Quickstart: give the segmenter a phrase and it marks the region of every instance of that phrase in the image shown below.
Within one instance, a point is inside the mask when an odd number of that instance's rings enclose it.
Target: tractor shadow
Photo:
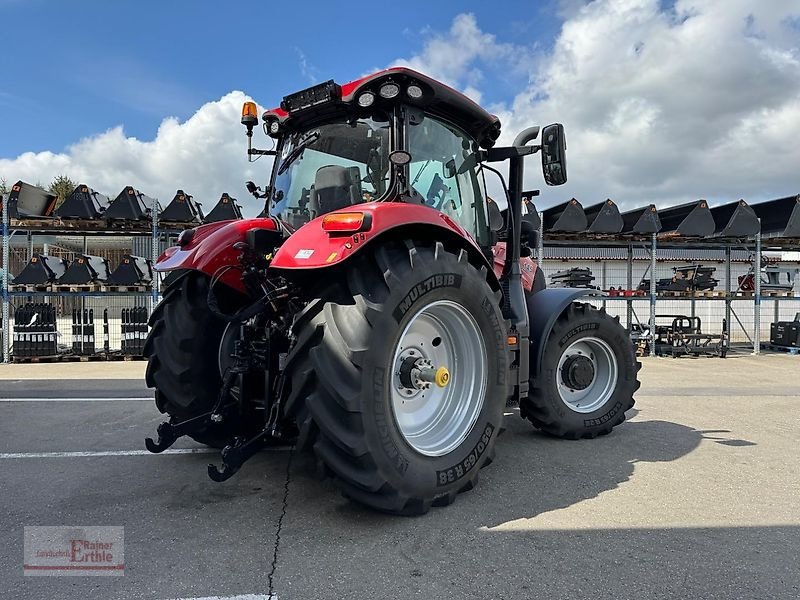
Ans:
[[[667,421],[634,419],[625,423],[609,435],[592,440],[568,441],[553,438],[539,432],[519,417],[518,410],[508,410],[505,420],[505,431],[498,440],[495,461],[480,473],[480,485],[475,489],[458,497],[454,505],[441,509],[434,508],[425,516],[415,519],[400,519],[418,525],[423,521],[436,523],[435,528],[446,527],[468,528],[493,527],[513,520],[531,518],[541,514],[571,506],[617,487],[632,479],[636,464],[675,461],[694,451],[703,439],[734,448],[756,445],[748,440],[730,439],[728,430],[698,430],[688,426]],[[336,519],[341,519],[344,526],[364,531],[383,526],[397,527],[397,518],[379,514],[334,496],[327,499],[335,505]],[[296,499],[309,492],[317,502],[327,503],[325,496],[333,490],[331,482],[318,480],[312,465],[299,460],[293,477],[302,489]],[[637,416],[637,410],[628,412],[629,420]]]

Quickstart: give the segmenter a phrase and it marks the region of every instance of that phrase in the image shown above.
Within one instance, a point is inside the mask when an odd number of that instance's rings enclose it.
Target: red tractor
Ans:
[[[558,186],[566,181],[564,132],[559,123],[544,128],[538,145],[539,127],[526,128],[509,147],[495,147],[501,122],[459,92],[407,68],[391,68],[340,86],[331,81],[285,97],[278,108],[263,113],[263,129],[274,140],[275,150],[252,149],[252,131],[259,121],[255,103],[243,107],[250,157],[274,156],[269,185],[263,190],[248,181],[248,189],[267,204],[260,218],[215,223],[184,231],[157,261],[157,271],[166,272],[164,298],[152,314],[145,354],[149,360],[146,378],[159,410],[171,417],[158,428],[158,441],[146,440],[149,450],[160,453],[182,435],[222,449],[222,468],[209,464],[210,478],[223,482],[264,445],[293,443],[297,449],[311,449],[348,498],[378,510],[399,514],[418,514],[453,501],[458,493],[475,487],[479,470],[491,461],[507,405],[518,404],[521,416],[549,434],[574,440],[610,433],[633,405],[639,367],[626,332],[611,316],[578,299],[591,291],[547,288],[529,249],[536,234],[523,211],[523,157],[541,151],[545,183]],[[508,161],[507,210],[502,211],[485,193],[484,173],[499,161]]]

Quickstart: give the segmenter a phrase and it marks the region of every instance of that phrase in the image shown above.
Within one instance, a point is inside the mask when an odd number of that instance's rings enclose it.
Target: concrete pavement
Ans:
[[[374,514],[341,498],[330,481],[318,479],[312,458],[277,449],[260,454],[224,485],[207,479],[204,465],[217,459],[213,454],[77,456],[3,459],[11,454],[142,449],[142,437],[152,434],[161,417],[147,398],[151,393],[134,377],[47,382],[24,379],[16,366],[0,368],[0,397],[62,397],[56,402],[4,402],[0,398],[0,466],[4,481],[0,517],[0,596],[19,598],[177,598],[267,593],[274,568],[274,590],[280,599],[339,598],[800,598],[800,501],[800,455],[796,422],[800,409],[800,359],[791,355],[713,359],[644,359],[643,382],[631,420],[609,436],[592,441],[564,442],[542,436],[511,412],[493,464],[482,472],[479,488],[460,496],[455,504],[414,520]],[[126,572],[118,578],[22,577],[22,529],[23,525],[125,525]],[[94,402],[69,402],[68,398],[92,395]],[[95,363],[71,364],[75,373]],[[131,371],[143,363],[116,363]],[[177,448],[200,448],[182,440]]]

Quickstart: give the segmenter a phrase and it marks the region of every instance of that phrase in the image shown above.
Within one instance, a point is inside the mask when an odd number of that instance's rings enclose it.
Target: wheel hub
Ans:
[[[469,434],[483,405],[488,376],[486,346],[476,321],[464,307],[452,301],[440,299],[418,310],[406,325],[399,337],[391,364],[392,374],[392,408],[400,432],[410,446],[419,453],[428,456],[442,456],[452,451]]]
[[[594,379],[595,375],[595,370],[594,365],[591,359],[584,355],[575,355],[569,356],[562,366],[561,373],[562,379],[569,388],[576,390],[583,390],[589,387]]]
[[[562,353],[555,372],[556,386],[559,396],[566,406],[576,412],[584,414],[594,412],[606,404],[613,396],[619,376],[619,369],[616,356],[608,342],[600,337],[591,336],[578,339],[570,344]]]

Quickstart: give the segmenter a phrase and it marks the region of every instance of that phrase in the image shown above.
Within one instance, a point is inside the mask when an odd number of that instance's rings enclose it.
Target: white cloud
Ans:
[[[548,190],[548,197],[574,195],[588,204],[609,196],[629,205],[653,201],[668,203],[703,197],[711,199],[761,199],[800,191],[800,64],[800,37],[790,18],[800,14],[800,1],[755,3],[742,0],[679,0],[672,11],[662,10],[657,0],[597,0],[579,9],[565,22],[546,67],[537,73],[526,91],[517,96],[506,112],[506,137],[530,122],[562,121],[567,129],[570,183],[560,190]]]
[[[532,124],[564,122],[568,137],[569,181],[565,187],[544,189],[540,204],[545,207],[576,195],[586,205],[611,197],[628,206],[652,202],[666,204],[704,197],[714,200],[745,198],[756,200],[800,191],[800,60],[800,0],[753,2],[745,0],[678,0],[672,9],[662,9],[659,0],[561,0],[559,7],[565,20],[552,51],[546,57],[529,48],[514,47],[481,30],[473,15],[459,15],[448,32],[431,36],[417,55],[399,62],[443,79],[478,100],[488,75],[503,77],[502,69],[529,70],[531,83],[508,104],[488,107],[501,117],[505,129],[500,142],[509,144],[517,132]],[[532,158],[525,181],[530,187],[543,185]]]
[[[14,159],[0,159],[0,174],[10,182],[19,179],[46,184],[59,174],[65,174],[113,198],[125,185],[132,185],[146,194],[159,198],[163,206],[169,202],[178,188],[184,189],[202,203],[206,211],[210,210],[224,191],[239,199],[245,214],[256,215],[263,207],[245,191],[243,182],[248,179],[263,182],[268,172],[268,156],[253,165],[247,162],[244,130],[240,123],[241,102],[251,99],[242,92],[234,90],[217,101],[206,103],[190,118],[182,123],[172,117],[164,119],[152,141],[143,141],[126,136],[122,127],[116,127],[98,135],[81,140],[62,153],[44,152],[23,154]]]

